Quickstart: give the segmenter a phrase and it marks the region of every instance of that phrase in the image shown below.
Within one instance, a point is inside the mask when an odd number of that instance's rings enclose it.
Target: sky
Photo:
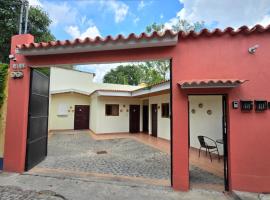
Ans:
[[[131,33],[138,34],[145,31],[146,26],[155,22],[165,24],[165,27],[169,29],[179,19],[185,19],[192,23],[198,21],[204,21],[206,28],[210,29],[217,28],[223,29],[229,26],[236,28],[245,25],[251,27],[256,24],[260,24],[264,26],[270,24],[270,0],[29,0],[30,5],[35,6],[39,6],[47,12],[52,21],[50,28],[57,40],[61,40],[90,37],[93,38],[97,36],[105,37],[109,35],[115,36],[119,34],[127,35]],[[108,64],[104,65],[97,65],[79,66],[78,69],[96,73],[95,82],[102,82],[102,78],[105,73],[120,64]]]

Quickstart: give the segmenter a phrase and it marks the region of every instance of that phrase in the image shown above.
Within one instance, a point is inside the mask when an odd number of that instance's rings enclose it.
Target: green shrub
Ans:
[[[5,90],[6,82],[8,71],[8,65],[6,64],[0,64],[0,108],[1,108],[4,102],[5,96]]]

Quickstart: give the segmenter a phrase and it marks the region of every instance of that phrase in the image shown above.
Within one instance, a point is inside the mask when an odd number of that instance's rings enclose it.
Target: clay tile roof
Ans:
[[[181,87],[182,88],[219,88],[221,87],[226,88],[230,88],[238,86],[243,83],[247,81],[248,80],[232,79],[192,79],[190,80],[183,80],[178,82],[178,83]]]
[[[215,29],[211,31],[207,29],[203,29],[199,32],[189,31],[191,32],[186,33],[182,31],[179,32],[179,37],[182,38],[186,38],[190,37],[195,38],[202,36],[216,36],[228,34],[232,35],[243,34],[261,33],[266,32],[270,32],[270,25],[264,27],[260,25],[255,25],[254,27],[250,28],[249,28],[246,26],[241,26],[241,27],[237,29],[233,29],[232,27],[228,27],[223,30],[217,29]]]
[[[133,33],[130,34],[126,37],[120,34],[118,35],[114,38],[110,35],[109,35],[104,38],[102,38],[98,36],[97,37],[93,39],[89,38],[81,39],[78,38],[72,41],[67,40],[63,41],[52,41],[45,43],[44,42],[40,43],[31,43],[27,44],[17,45],[17,48],[22,49],[41,48],[49,47],[68,46],[72,46],[76,45],[81,44],[81,45],[86,44],[106,43],[112,41],[112,42],[123,41],[136,40],[147,39],[147,40],[155,38],[162,38],[166,36],[170,36],[173,37],[178,35],[174,32],[170,30],[166,30],[162,33],[154,32],[150,34],[143,33],[139,35],[137,35]]]
[[[44,48],[52,47],[65,46],[71,46],[89,44],[95,44],[100,43],[104,44],[108,42],[128,41],[131,40],[140,40],[144,39],[149,40],[155,38],[160,39],[166,37],[164,36],[168,36],[175,37],[178,33],[178,37],[183,39],[186,38],[197,38],[203,36],[219,36],[227,34],[231,35],[244,34],[261,33],[266,32],[270,32],[270,24],[266,28],[260,25],[256,25],[250,29],[246,26],[242,26],[237,29],[233,29],[232,27],[228,27],[223,30],[217,28],[211,31],[207,29],[203,29],[199,32],[191,31],[187,33],[183,31],[176,33],[170,30],[166,30],[162,33],[157,32],[155,31],[150,34],[142,33],[139,35],[132,33],[126,37],[120,34],[113,38],[110,34],[104,38],[98,36],[92,40],[91,38],[79,39],[78,38],[72,41],[68,40],[60,41],[43,42],[39,43],[33,43],[18,45],[17,48],[20,49]]]

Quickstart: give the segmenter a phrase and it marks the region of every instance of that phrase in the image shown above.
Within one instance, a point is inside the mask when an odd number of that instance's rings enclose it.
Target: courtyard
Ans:
[[[83,131],[57,131],[50,133],[48,141],[48,155],[42,162],[24,174],[69,177],[74,177],[87,179],[91,177],[104,180],[116,180],[122,182],[129,182],[161,186],[171,186],[171,169],[170,142],[165,140],[149,136],[143,133],[131,134],[120,133],[118,134],[109,134],[97,135],[88,130]],[[199,188],[212,189],[218,191],[223,191],[223,173],[214,169],[220,169],[220,167],[223,163],[215,159],[212,163],[207,156],[203,155],[198,159],[198,151],[191,151],[190,178],[192,188]]]
[[[158,149],[142,143],[135,139],[123,136],[121,137],[112,137],[108,139],[95,139],[90,135],[90,131],[70,131],[62,132],[63,131],[50,134],[48,141],[48,154],[45,160],[28,172],[31,173],[38,172],[42,173],[49,172],[54,172],[77,175],[88,175],[106,178],[116,178],[131,179],[139,181],[143,180],[152,182],[153,184],[162,183],[162,185],[170,185],[170,156],[169,154]]]

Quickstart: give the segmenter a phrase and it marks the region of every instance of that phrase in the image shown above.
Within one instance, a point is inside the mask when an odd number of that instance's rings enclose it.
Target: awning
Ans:
[[[178,82],[182,89],[187,89],[204,88],[233,88],[237,87],[247,81],[249,80],[231,79],[193,79],[191,80],[183,80]]]

